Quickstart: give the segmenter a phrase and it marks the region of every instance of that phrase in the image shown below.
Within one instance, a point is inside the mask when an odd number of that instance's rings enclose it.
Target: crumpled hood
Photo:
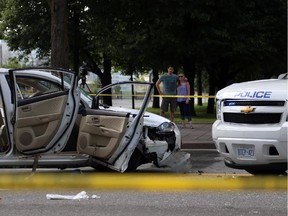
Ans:
[[[144,124],[145,126],[158,127],[161,123],[166,122],[170,122],[170,120],[159,115],[153,114],[155,113],[147,112],[147,110],[144,114]],[[110,107],[109,106],[108,110],[118,111],[129,112],[132,114],[136,114],[140,111],[136,110],[127,108],[119,107],[112,107],[114,106]]]
[[[229,99],[241,99],[248,100],[246,99],[255,100],[253,99],[260,100],[283,100],[288,99],[287,95],[288,95],[287,91],[288,85],[288,80],[286,79],[271,79],[267,80],[262,80],[246,82],[233,84],[218,91],[216,97],[218,99],[224,99],[222,98]]]

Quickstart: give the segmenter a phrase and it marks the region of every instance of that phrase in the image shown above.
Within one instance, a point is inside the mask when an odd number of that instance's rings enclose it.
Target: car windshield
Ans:
[[[87,91],[86,91],[82,88],[80,88],[81,94],[82,94],[89,99],[92,100],[92,98]]]

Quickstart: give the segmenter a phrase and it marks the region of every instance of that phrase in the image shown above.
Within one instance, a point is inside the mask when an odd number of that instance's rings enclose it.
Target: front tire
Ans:
[[[127,170],[126,168],[125,172],[135,172],[138,167],[142,164],[143,164],[143,157],[141,153],[138,149],[135,149],[131,156],[130,161],[129,159]]]

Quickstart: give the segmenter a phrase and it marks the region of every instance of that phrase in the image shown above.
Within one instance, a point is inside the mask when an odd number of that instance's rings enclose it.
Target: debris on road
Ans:
[[[87,200],[90,199],[99,199],[100,197],[101,196],[93,195],[92,194],[91,198],[87,195],[86,191],[81,191],[81,192],[75,195],[68,195],[52,194],[47,194],[46,197],[47,199],[52,200],[79,200],[83,199]]]

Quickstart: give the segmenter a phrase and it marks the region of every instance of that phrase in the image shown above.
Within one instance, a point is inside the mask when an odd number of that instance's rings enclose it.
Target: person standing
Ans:
[[[174,72],[174,66],[170,65],[167,69],[167,73],[166,73],[159,78],[156,83],[156,87],[159,93],[159,95],[162,95],[161,111],[160,115],[164,117],[165,117],[165,112],[167,112],[169,107],[170,109],[170,121],[172,121],[173,122],[177,105],[177,96],[176,98],[177,92],[177,85],[178,77]],[[161,89],[159,84],[163,83],[163,92]],[[171,96],[173,97],[168,97]]]
[[[187,118],[189,126],[189,128],[193,129],[192,123],[191,121],[192,119],[190,111],[190,85],[187,79],[184,74],[185,73],[180,73],[178,76],[177,90],[177,94],[181,96],[183,96],[177,98],[177,102],[180,110],[180,113],[182,121],[182,128],[186,127],[185,126],[185,118]],[[185,96],[187,96],[188,97],[183,97]]]

